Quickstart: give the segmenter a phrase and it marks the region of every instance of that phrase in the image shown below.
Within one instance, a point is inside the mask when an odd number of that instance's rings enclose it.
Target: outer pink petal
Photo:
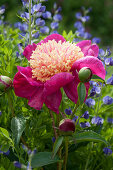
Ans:
[[[41,108],[44,102],[44,100],[45,100],[43,91],[44,87],[43,83],[39,82],[36,82],[36,81],[32,79],[31,75],[31,71],[30,67],[18,67],[19,72],[17,72],[14,78],[13,84],[15,92],[16,95],[20,97],[27,98],[29,101],[29,103],[28,103],[30,106],[35,108],[36,102],[36,95],[38,96],[37,99],[37,108]]]
[[[56,91],[57,92],[50,94],[52,95],[47,96],[46,101],[45,99],[45,103],[49,109],[53,110],[54,112],[59,113],[59,107],[61,102],[62,96],[61,91],[60,90]]]
[[[79,46],[84,54],[84,56],[93,56],[98,57],[99,48],[98,47],[96,44],[91,45],[91,40],[84,40],[80,42],[75,45]]]
[[[46,38],[38,43],[39,46],[40,44],[48,42],[48,40],[55,40],[57,42],[62,41],[60,42],[65,42],[66,41],[62,35],[58,34],[52,34],[46,37]]]
[[[37,87],[39,88],[35,88],[34,94],[30,97],[30,99],[28,103],[29,106],[35,108],[36,110],[40,110],[42,107],[45,100],[44,91],[43,92],[43,87]]]
[[[74,77],[73,75],[72,77],[72,74],[66,72],[63,72],[59,73],[51,77],[49,81],[48,79],[45,84],[45,91],[47,95],[49,95],[55,92],[60,89],[60,88],[64,86],[72,81],[73,81]]]
[[[33,51],[36,49],[37,45],[33,43],[34,44],[26,46],[23,52],[23,55],[29,60],[30,60],[30,56],[31,56]]]
[[[84,67],[87,67],[91,69],[92,70],[92,74],[95,74],[103,79],[105,79],[105,75],[106,73],[104,67],[102,63],[98,58],[92,56],[89,56],[82,58],[76,61],[75,62],[72,67],[71,71],[73,71],[77,70],[79,72],[80,69]]]
[[[77,87],[80,81],[79,81],[75,79],[72,81],[72,82],[63,87],[66,94],[68,98],[74,102],[75,103],[77,103],[78,97]],[[90,86],[89,82],[87,83],[85,83],[86,89],[86,95],[85,100],[86,100],[88,95],[88,91]]]

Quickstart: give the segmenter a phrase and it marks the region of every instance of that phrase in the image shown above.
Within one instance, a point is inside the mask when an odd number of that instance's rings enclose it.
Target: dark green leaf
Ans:
[[[53,148],[53,153],[52,157],[53,159],[56,154],[63,141],[63,136],[59,137],[58,137],[55,142]]]
[[[99,134],[93,131],[84,131],[80,133],[77,133],[73,134],[73,136],[77,143],[78,142],[88,141],[97,142],[105,142],[103,143],[108,144],[106,140],[103,138],[105,137],[103,137]]]
[[[26,121],[24,117],[22,116],[18,116],[20,117],[13,117],[11,121],[11,128],[13,135],[14,141],[15,139],[15,144],[18,144],[21,136],[25,128],[25,125]]]
[[[38,153],[33,155],[31,159],[31,164],[32,168],[35,168],[44,166],[50,164],[55,163],[59,161],[58,157],[56,155],[53,159],[52,157],[52,153],[50,152],[40,152]]]
[[[77,88],[78,94],[78,96],[79,104],[83,104],[86,96],[86,88],[84,84],[85,83],[82,83],[80,82]]]

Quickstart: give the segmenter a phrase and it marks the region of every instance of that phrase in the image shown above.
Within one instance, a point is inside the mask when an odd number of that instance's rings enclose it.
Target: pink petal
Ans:
[[[30,56],[31,56],[33,51],[36,49],[37,45],[33,43],[34,44],[26,46],[23,52],[23,55],[29,60],[30,60]]]
[[[92,44],[91,46],[91,40],[84,40],[80,42],[76,44],[76,45],[80,47],[82,52],[84,53],[84,56],[93,56],[98,57],[99,48],[98,47],[96,44]]]
[[[78,97],[77,87],[80,81],[77,81],[75,78],[72,82],[63,87],[64,90],[68,98],[74,102],[75,103],[77,103]],[[86,101],[88,94],[88,92],[90,85],[88,81],[86,84],[85,82],[86,90],[86,95],[85,99]]]
[[[60,89],[60,88],[64,86],[72,81],[73,81],[74,77],[73,75],[72,77],[72,74],[66,72],[63,72],[59,73],[51,77],[49,81],[48,79],[45,84],[45,91],[47,95],[49,95],[55,92]]]
[[[48,36],[43,40],[41,41],[36,45],[40,45],[40,44],[48,42],[48,40],[55,40],[57,42],[62,41],[60,42],[65,42],[66,41],[62,35],[58,34],[52,34]]]
[[[33,79],[32,79],[31,75],[31,71],[30,67],[18,67],[19,72],[17,72],[14,78],[13,84],[14,88],[15,94],[20,97],[26,98],[30,101],[29,102],[28,104],[32,107],[36,107],[35,104],[36,106],[36,101],[37,99],[37,108],[41,108],[43,104],[45,99],[43,94],[44,84]]]
[[[106,73],[104,67],[102,63],[98,58],[92,56],[89,56],[82,58],[76,61],[75,62],[72,67],[71,71],[76,71],[77,69],[78,73],[80,69],[84,67],[87,67],[91,69],[93,75],[94,74],[95,74],[103,79],[105,79],[105,75]]]
[[[61,101],[62,97],[61,91],[59,90],[57,91],[54,93],[53,93],[50,95],[46,97],[45,103],[49,109],[53,110],[54,112],[59,113],[59,109],[58,111]]]
[[[29,106],[35,108],[36,110],[40,110],[42,107],[45,100],[44,91],[43,92],[43,87],[39,87],[35,89],[35,93],[31,96],[29,101],[28,104]]]

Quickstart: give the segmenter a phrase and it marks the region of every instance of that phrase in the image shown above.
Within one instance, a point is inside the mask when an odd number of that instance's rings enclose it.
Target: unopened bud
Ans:
[[[86,82],[90,81],[90,80],[92,76],[92,70],[91,72],[90,68],[86,67],[82,67],[84,68],[80,69],[78,74],[79,78],[80,81],[85,83]]]
[[[2,76],[1,74],[0,79],[0,91],[4,92],[5,91],[12,86],[12,81],[9,77],[5,76]]]
[[[73,131],[74,133],[75,129],[75,123],[70,119],[64,119],[60,121],[59,125],[59,129],[63,134],[67,135],[71,135]]]

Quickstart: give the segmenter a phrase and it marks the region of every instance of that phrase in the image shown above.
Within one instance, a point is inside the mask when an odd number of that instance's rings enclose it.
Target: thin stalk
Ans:
[[[11,93],[10,89],[9,91],[8,89],[7,94],[8,100],[10,108],[12,115],[13,118],[15,116],[14,112],[13,101]]]
[[[68,157],[68,136],[66,136],[65,139],[65,149],[64,162],[64,168],[62,169],[66,170],[66,168]]]
[[[31,44],[31,8],[32,0],[29,0],[29,44]]]
[[[56,130],[54,118],[51,110],[49,110],[50,115],[52,120],[52,125],[54,132],[55,137],[57,140],[58,135]]]

